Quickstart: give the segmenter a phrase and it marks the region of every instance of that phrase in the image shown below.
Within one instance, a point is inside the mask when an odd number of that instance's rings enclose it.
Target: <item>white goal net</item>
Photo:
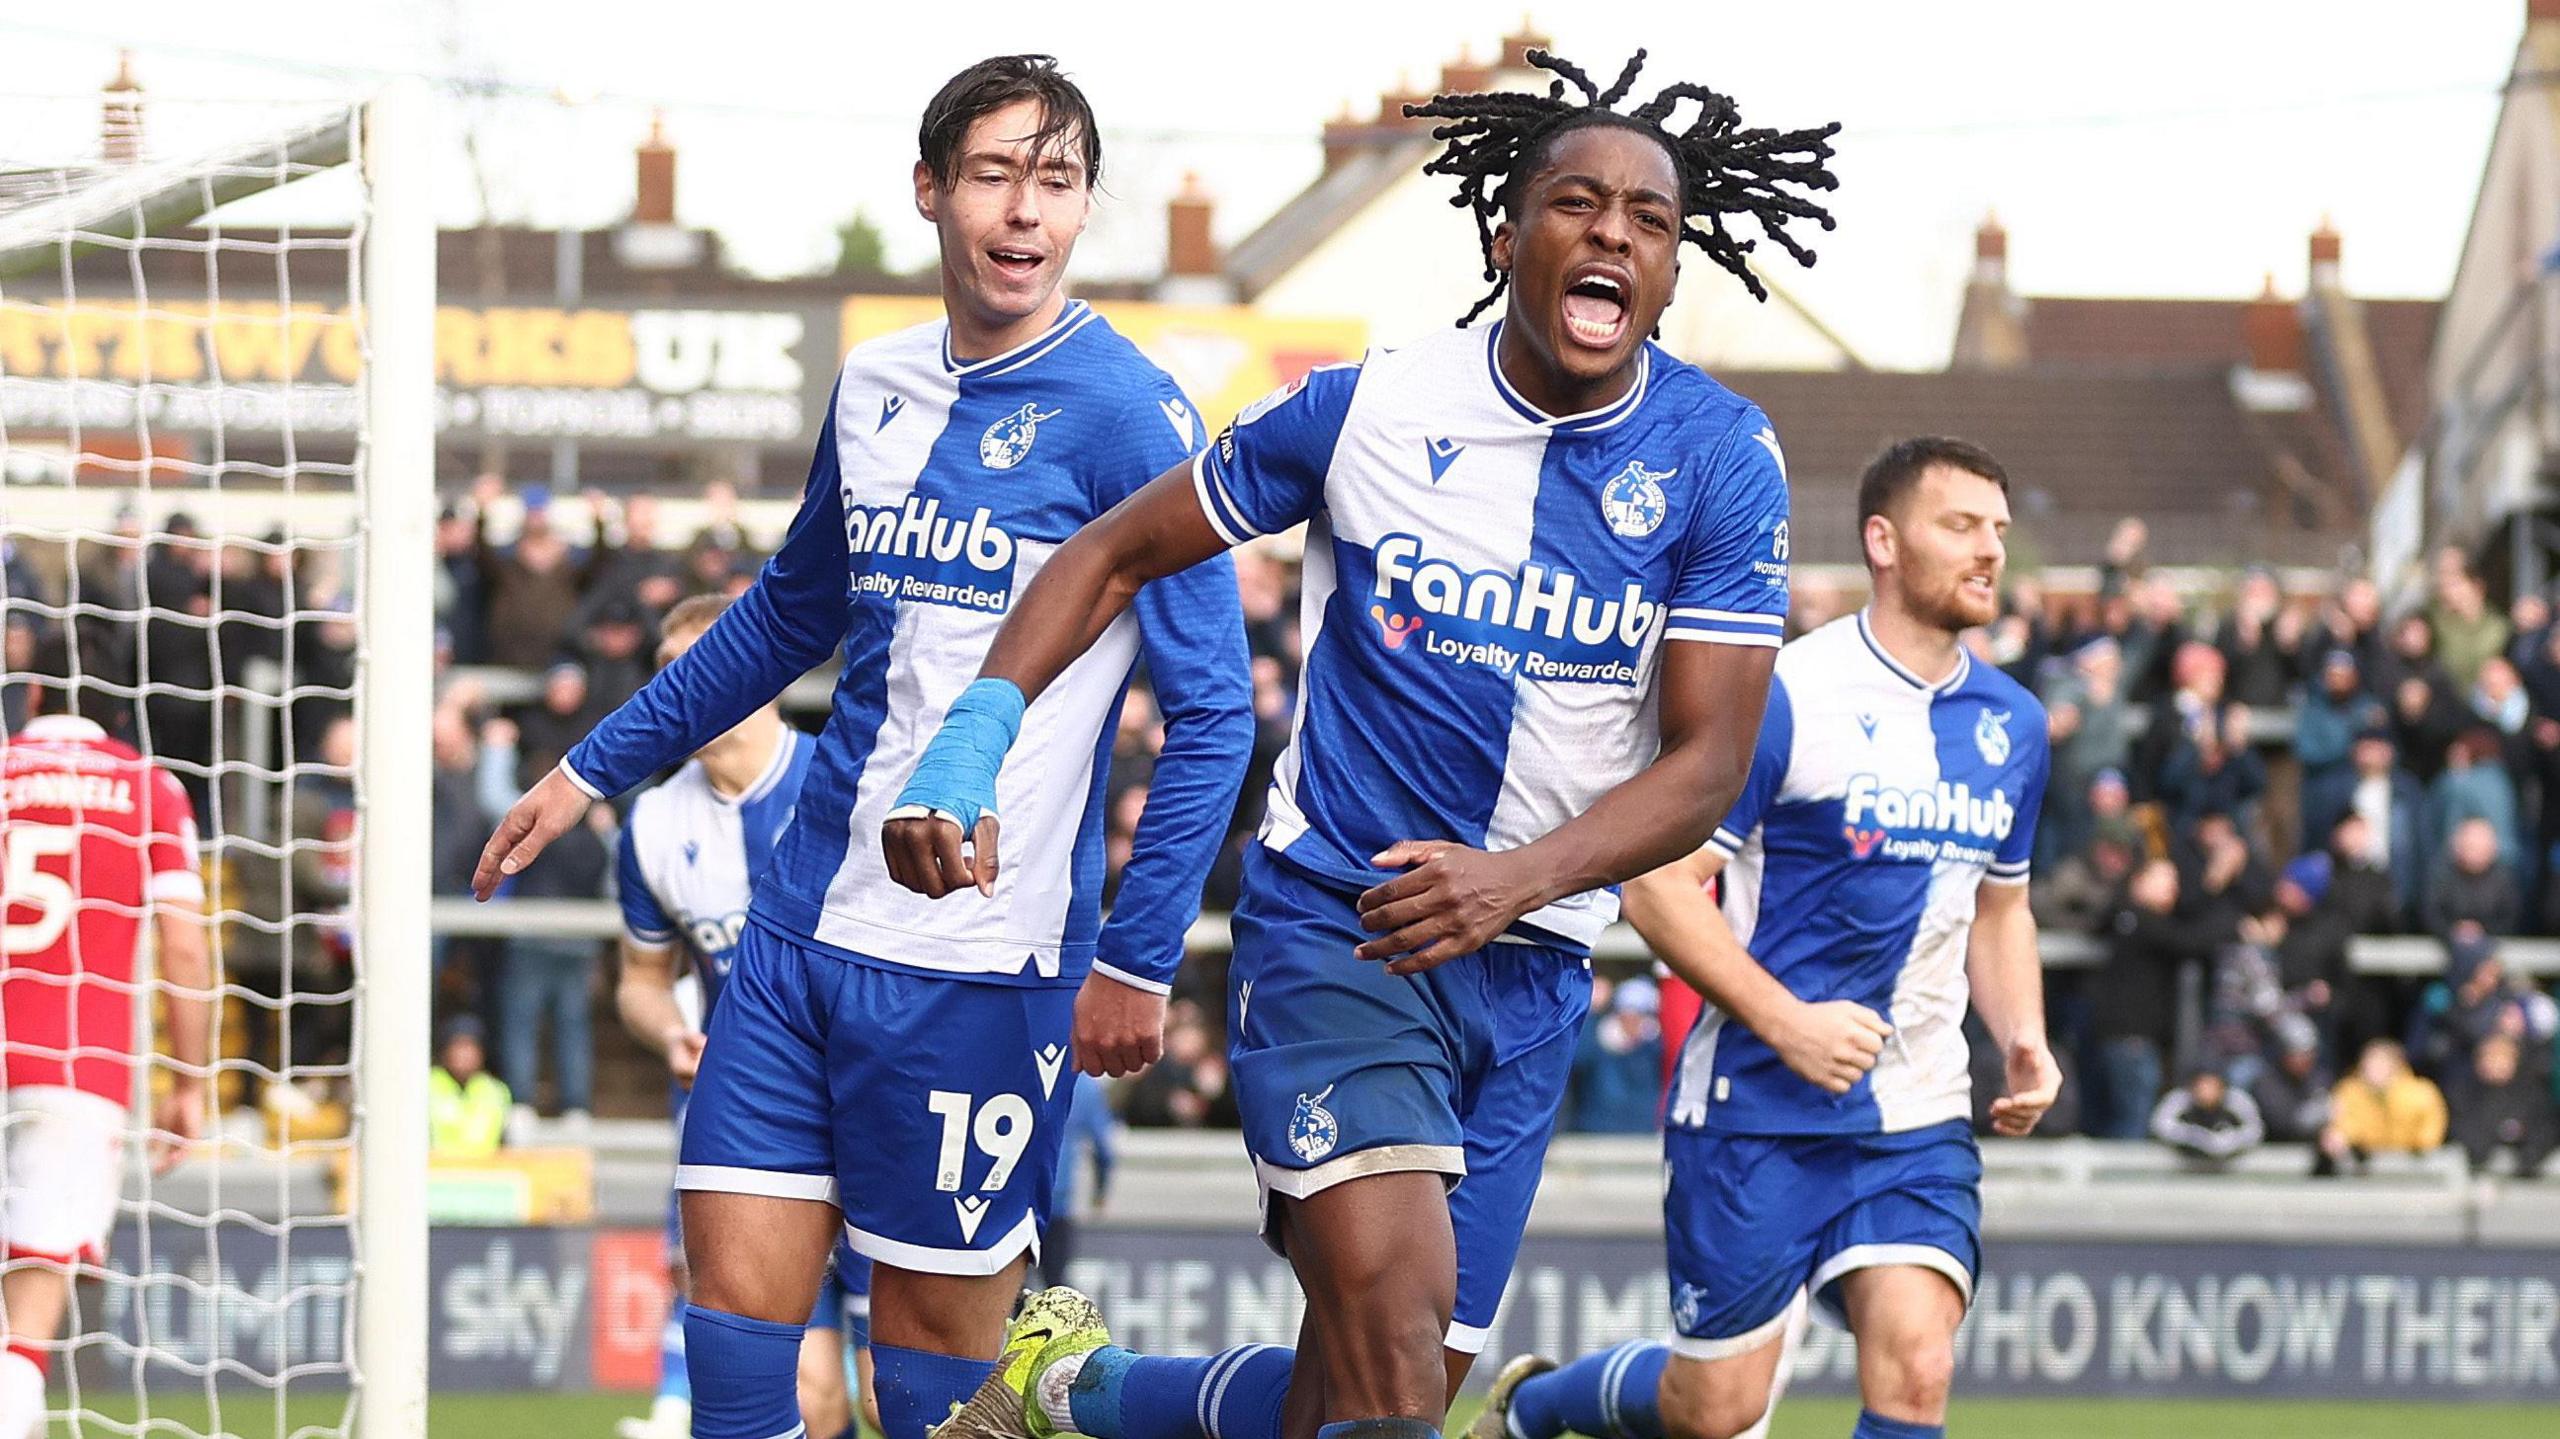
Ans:
[[[10,1026],[21,1026],[21,992],[121,986],[133,996],[133,1034],[71,1032],[74,1056],[157,1055],[134,1070],[115,1219],[101,1252],[82,1256],[61,1333],[8,1335],[47,1358],[51,1434],[415,1436],[424,1432],[425,1238],[422,1215],[429,982],[424,870],[430,669],[433,233],[424,187],[424,93],[404,87],[360,105],[153,105],[112,90],[77,98],[0,100],[0,617],[0,718],[20,729],[39,666],[106,700],[108,727],[184,786],[194,813],[212,970],[211,1112],[201,1139],[155,1173],[154,1100],[186,1066],[169,1052],[171,980],[154,977],[147,904],[129,981],[119,957],[71,952],[68,965],[11,952]],[[10,1199],[60,1184],[45,1148],[0,1145]],[[69,896],[82,881],[67,871],[42,882]],[[44,1265],[17,1244],[7,1265]]]

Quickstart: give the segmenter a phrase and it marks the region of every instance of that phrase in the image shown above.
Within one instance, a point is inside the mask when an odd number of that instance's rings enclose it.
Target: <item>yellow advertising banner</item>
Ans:
[[[1367,343],[1367,323],[1353,318],[1276,316],[1242,306],[1195,306],[1107,300],[1094,305],[1111,324],[1175,379],[1199,410],[1210,434],[1218,432],[1243,406],[1322,365],[1359,359]],[[940,299],[927,296],[857,296],[847,299],[842,312],[840,341],[847,350],[860,342],[942,317]]]

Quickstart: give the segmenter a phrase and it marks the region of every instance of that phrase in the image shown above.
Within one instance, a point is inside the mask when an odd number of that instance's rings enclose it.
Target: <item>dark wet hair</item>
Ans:
[[[1732,233],[1727,217],[1746,215],[1800,263],[1811,266],[1816,254],[1786,233],[1787,222],[1802,219],[1832,230],[1833,216],[1799,192],[1836,189],[1837,180],[1825,167],[1838,124],[1792,131],[1741,128],[1735,101],[1700,84],[1676,82],[1630,112],[1612,108],[1629,93],[1647,55],[1639,49],[1605,92],[1579,67],[1544,50],[1530,50],[1526,61],[1557,76],[1545,94],[1505,91],[1437,96],[1425,104],[1404,106],[1405,115],[1448,120],[1431,132],[1447,148],[1425,166],[1425,173],[1457,176],[1460,184],[1451,204],[1474,211],[1490,290],[1459,323],[1470,323],[1506,291],[1509,278],[1492,263],[1495,215],[1513,216],[1523,181],[1537,172],[1557,139],[1576,130],[1603,125],[1638,131],[1667,150],[1679,181],[1682,239],[1701,248],[1764,302],[1767,289],[1748,267],[1747,256],[1758,242]],[[1682,100],[1696,101],[1700,111],[1685,128],[1672,129],[1670,115]],[[1565,98],[1568,81],[1582,95],[1578,100]]]
[[[1869,517],[1886,514],[1908,494],[1930,467],[1944,465],[1991,481],[2006,495],[2010,485],[2004,468],[1986,449],[1965,440],[1942,436],[1920,436],[1895,442],[1870,461],[1859,483],[1857,523],[1861,534]]]
[[[1019,101],[1033,100],[1041,106],[1041,122],[1029,138],[1036,155],[1061,150],[1081,160],[1087,187],[1098,185],[1101,171],[1101,142],[1091,107],[1081,89],[1060,70],[1054,57],[1038,54],[995,56],[971,65],[950,79],[926,106],[919,128],[919,156],[937,182],[947,188],[954,180],[960,150],[970,126],[981,117]]]

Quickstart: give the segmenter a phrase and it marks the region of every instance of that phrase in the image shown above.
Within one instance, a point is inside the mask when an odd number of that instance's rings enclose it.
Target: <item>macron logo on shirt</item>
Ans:
[[[1445,438],[1437,438],[1426,441],[1427,456],[1433,484],[1439,483],[1453,463],[1466,450],[1464,445]]]

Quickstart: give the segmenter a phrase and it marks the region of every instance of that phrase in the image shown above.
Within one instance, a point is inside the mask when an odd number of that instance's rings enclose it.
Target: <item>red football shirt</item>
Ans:
[[[88,720],[57,715],[38,717],[0,746],[0,1039],[8,1085],[69,1085],[123,1105],[131,1096],[137,931],[149,901],[202,902],[205,893],[196,862],[196,829],[189,798],[174,778]]]

